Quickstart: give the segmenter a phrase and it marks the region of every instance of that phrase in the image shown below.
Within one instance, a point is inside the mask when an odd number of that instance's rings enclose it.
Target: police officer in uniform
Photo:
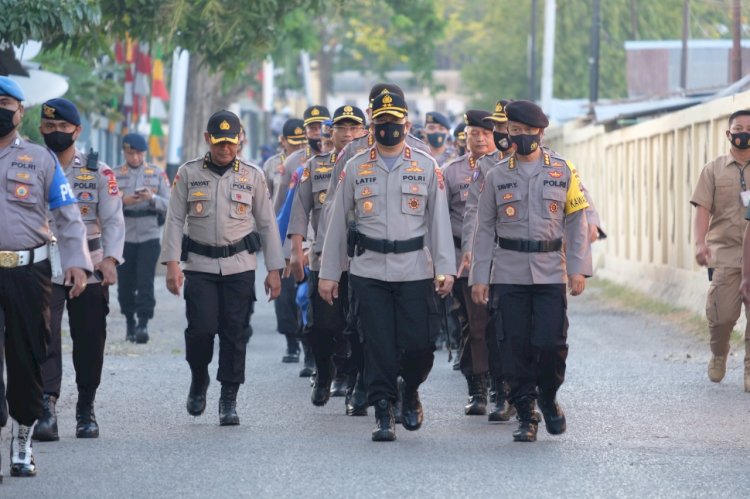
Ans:
[[[222,384],[219,405],[220,425],[237,425],[236,398],[239,385],[245,381],[245,360],[250,307],[254,292],[256,261],[255,252],[262,247],[268,274],[265,280],[265,290],[274,300],[280,292],[279,270],[284,268],[280,237],[262,170],[237,158],[240,127],[239,117],[228,111],[219,111],[210,116],[204,136],[210,150],[205,156],[183,164],[176,174],[169,206],[160,261],[167,265],[167,287],[172,294],[179,295],[184,279],[187,323],[185,332],[186,358],[193,375],[186,406],[189,414],[197,416],[204,412],[209,381],[208,366],[213,356],[214,335],[219,334],[219,365],[217,379]]]
[[[54,278],[50,303],[51,313],[51,333],[46,359],[42,366],[44,385],[44,414],[37,424],[33,436],[36,440],[53,441],[59,440],[55,405],[60,393],[62,378],[62,353],[61,328],[63,308],[67,306],[71,338],[73,342],[73,361],[78,391],[76,410],[76,438],[98,438],[99,430],[94,411],[94,398],[101,379],[106,337],[106,320],[109,310],[108,287],[117,281],[116,265],[123,260],[125,228],[122,212],[122,202],[114,173],[106,164],[99,162],[96,153],[85,154],[76,148],[75,143],[81,132],[81,123],[79,113],[75,105],[67,99],[50,99],[42,105],[40,131],[48,148],[54,152],[78,201],[81,217],[87,228],[88,247],[96,274],[90,277],[85,291],[75,299],[67,298],[70,287],[65,285],[61,276]]]
[[[7,402],[13,422],[11,448],[11,476],[33,476],[37,472],[32,452],[31,439],[36,421],[43,416],[43,383],[40,362],[46,358],[50,324],[49,306],[51,291],[51,273],[48,214],[53,219],[65,284],[70,284],[69,297],[73,299],[81,295],[86,288],[87,274],[93,270],[86,243],[86,232],[75,197],[55,156],[46,149],[23,140],[16,130],[23,116],[23,93],[18,85],[8,77],[0,76],[0,172],[0,203],[3,215],[0,225],[0,315],[4,320],[0,327],[0,346],[4,345],[7,364]],[[5,424],[7,417],[5,410],[6,397],[0,400],[0,426]]]
[[[140,134],[130,133],[123,138],[123,151],[126,162],[115,171],[121,194],[126,227],[124,258],[124,263],[118,267],[118,299],[121,311],[126,317],[126,340],[137,343],[146,343],[149,338],[147,325],[153,314],[156,302],[154,296],[154,276],[160,249],[161,229],[169,202],[170,190],[165,172],[155,165],[146,163],[144,159],[147,148],[146,140]]]
[[[397,375],[401,375],[404,381],[401,423],[408,430],[415,431],[422,425],[423,414],[417,388],[428,377],[434,358],[434,339],[438,329],[439,317],[436,290],[442,297],[450,293],[456,268],[451,241],[447,203],[443,192],[445,188],[442,173],[433,158],[403,143],[409,130],[406,101],[397,94],[386,93],[377,96],[372,103],[373,134],[377,143],[348,162],[340,178],[324,243],[318,287],[321,297],[330,304],[339,296],[339,281],[348,264],[347,256],[352,256],[349,277],[356,301],[357,314],[364,340],[365,380],[369,403],[375,406],[376,427],[372,434],[373,441],[392,441],[396,438],[393,406],[398,396]],[[354,211],[355,230],[350,230],[347,214]]]
[[[510,401],[516,407],[519,426],[513,435],[515,441],[528,442],[535,441],[539,422],[534,408],[537,398],[549,433],[555,435],[566,431],[565,415],[556,400],[556,394],[564,379],[568,349],[567,340],[566,285],[573,296],[582,294],[586,276],[593,274],[585,209],[588,205],[574,166],[560,156],[543,151],[540,145],[548,120],[540,108],[530,101],[512,101],[506,108],[510,138],[516,147],[515,153],[490,170],[485,180],[479,202],[470,278],[474,303],[489,304],[501,352]]]
[[[308,161],[295,194],[288,234],[292,242],[291,269],[296,281],[304,279],[302,244],[308,232],[308,224],[312,224],[314,244],[310,252],[309,265],[310,269],[308,287],[311,314],[306,330],[309,344],[314,354],[317,372],[311,395],[312,404],[319,406],[325,405],[332,393],[331,385],[334,378],[334,373],[349,370],[349,376],[356,379],[363,360],[358,337],[344,338],[348,308],[347,277],[345,271],[340,281],[341,298],[335,300],[333,306],[323,301],[317,291],[318,276],[320,269],[320,256],[324,239],[317,236],[322,208],[327,196],[327,190],[337,154],[350,142],[364,134],[365,114],[358,108],[347,105],[339,108],[333,113],[332,136],[334,150],[328,153],[315,156]],[[347,405],[347,415],[365,415],[367,409],[362,376],[360,384],[350,383],[352,390]],[[354,366],[347,366],[344,362],[334,363],[334,353],[344,352],[344,356],[339,355],[337,360],[345,356],[351,350]]]
[[[270,157],[264,162],[263,167],[269,190],[272,196],[279,177],[284,170],[283,165],[287,157],[304,146],[306,142],[303,126],[303,121],[297,118],[290,118],[284,124],[282,128],[282,133],[279,138],[282,151]]]
[[[447,161],[451,159],[452,151],[447,145],[447,139],[450,133],[450,124],[447,118],[442,114],[438,112],[428,112],[425,116],[425,124],[424,131],[430,151],[430,155],[438,162],[438,165],[443,166]]]
[[[462,329],[463,336],[461,344],[460,363],[461,370],[467,381],[469,394],[469,402],[465,409],[467,415],[486,415],[487,401],[488,353],[486,335],[488,320],[487,307],[483,304],[475,304],[471,299],[471,292],[468,286],[468,266],[462,266],[453,288],[453,295],[459,303],[460,315],[467,320]],[[461,240],[464,218],[464,210],[470,187],[477,174],[479,158],[494,153],[495,147],[492,137],[492,126],[486,119],[491,114],[481,110],[469,110],[463,115],[466,128],[468,154],[449,162],[443,168],[446,189],[445,190],[449,206],[452,233],[457,265],[461,267]]]
[[[466,144],[465,123],[461,122],[455,128],[453,133],[454,141],[455,148],[454,148],[456,157],[463,156],[466,152]]]

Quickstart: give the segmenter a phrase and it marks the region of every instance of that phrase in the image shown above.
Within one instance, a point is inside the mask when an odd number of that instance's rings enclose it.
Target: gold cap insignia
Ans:
[[[313,116],[317,116],[321,113],[320,112],[318,108],[313,108],[310,113],[312,117]]]
[[[501,113],[503,112],[503,108],[502,103],[498,102],[496,105],[495,110],[496,113]]]
[[[392,97],[389,96],[391,95],[387,95],[382,99],[382,103],[387,106],[389,106],[393,101]]]
[[[223,120],[220,124],[219,126],[220,130],[227,131],[225,130],[230,130],[231,127],[229,123],[225,120]]]
[[[353,113],[353,108],[350,106],[345,106],[343,110],[343,112],[349,114]]]
[[[304,133],[302,129],[303,128],[298,127],[296,129],[295,127],[294,134],[297,135],[302,135]]]
[[[51,119],[55,118],[55,112],[56,112],[55,108],[52,107],[46,104],[43,104],[43,112],[45,117]]]

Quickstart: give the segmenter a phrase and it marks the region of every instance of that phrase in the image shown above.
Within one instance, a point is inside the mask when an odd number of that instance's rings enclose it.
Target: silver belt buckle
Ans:
[[[0,268],[14,268],[18,266],[19,262],[19,256],[17,252],[11,251],[0,251]]]

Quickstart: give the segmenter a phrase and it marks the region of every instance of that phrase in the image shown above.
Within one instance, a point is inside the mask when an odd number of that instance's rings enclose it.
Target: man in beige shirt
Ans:
[[[750,160],[750,110],[739,110],[731,115],[726,135],[731,145],[729,154],[720,156],[703,167],[690,203],[696,208],[693,222],[696,260],[699,265],[708,267],[711,283],[707,294],[706,313],[709,325],[711,356],[708,367],[708,376],[711,381],[718,383],[725,377],[730,335],[740,315],[742,302],[740,287],[742,275],[742,239],[746,224],[744,217],[750,195],[747,185],[750,179],[747,167]],[[744,381],[745,391],[750,392],[750,326],[746,326],[745,333]]]

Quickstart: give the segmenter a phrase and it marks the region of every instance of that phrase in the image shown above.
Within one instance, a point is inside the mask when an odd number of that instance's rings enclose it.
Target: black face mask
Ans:
[[[466,147],[464,146],[458,146],[458,155],[461,156],[465,155],[466,153]]]
[[[512,143],[510,137],[508,133],[504,133],[493,131],[493,139],[497,149],[503,152],[507,151],[512,147]]]
[[[54,152],[58,153],[67,150],[75,141],[73,137],[75,132],[67,133],[59,131],[54,131],[54,132],[43,134],[44,141],[48,148]]]
[[[315,139],[308,138],[308,145],[312,148],[314,152],[318,153],[321,152],[322,148],[322,140],[321,138]]]
[[[517,153],[521,155],[529,155],[538,149],[540,144],[540,134],[531,135],[529,134],[522,134],[520,135],[515,135],[510,137],[513,144],[515,144]]]
[[[14,111],[2,108],[0,108],[0,137],[4,137],[10,134],[16,127],[13,122],[13,118],[17,110]]]
[[[445,141],[445,134],[440,132],[436,132],[434,133],[430,133],[426,136],[429,143],[433,148],[437,148],[442,147]]]
[[[730,143],[735,147],[742,150],[750,148],[750,133],[746,132],[740,132],[738,133],[731,133],[731,138]]]
[[[405,139],[405,124],[400,124],[389,122],[388,123],[378,124],[374,124],[375,136],[375,140],[380,144],[388,147],[397,145]]]

